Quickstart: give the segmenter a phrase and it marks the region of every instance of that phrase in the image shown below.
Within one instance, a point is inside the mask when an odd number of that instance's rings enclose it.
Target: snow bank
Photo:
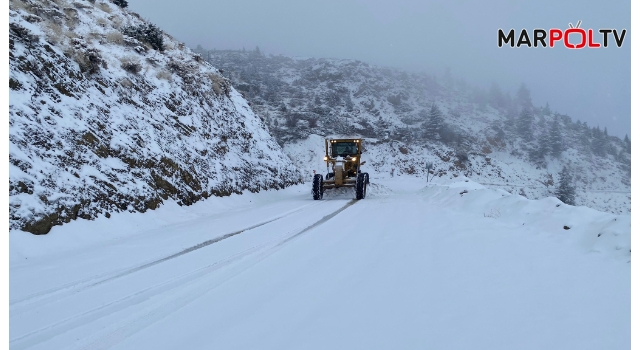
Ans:
[[[136,212],[122,212],[112,214],[110,218],[101,216],[93,220],[76,220],[62,226],[54,226],[47,235],[34,236],[19,230],[10,230],[10,260],[13,265],[37,259],[52,259],[58,256],[76,255],[83,252],[107,247],[150,235],[157,236],[159,232],[172,232],[171,227],[175,228],[194,222],[208,221],[212,223],[208,231],[208,238],[213,234],[212,230],[228,234],[233,228],[225,228],[217,222],[233,222],[234,227],[243,228],[248,223],[242,218],[245,212],[252,211],[252,218],[257,220],[260,210],[273,209],[273,215],[281,215],[297,205],[296,200],[310,199],[308,187],[304,185],[295,185],[282,190],[268,190],[257,193],[245,192],[222,197],[211,197],[188,206],[180,206],[176,200],[168,200],[158,209],[144,213]],[[194,237],[182,237],[187,241]]]
[[[583,206],[571,206],[563,203],[553,196],[537,200],[531,200],[517,194],[512,194],[502,190],[491,189],[465,178],[457,181],[446,180],[439,183],[431,183],[420,191],[425,201],[465,213],[474,213],[479,220],[492,220],[513,230],[513,234],[529,233],[550,235],[557,240],[572,244],[582,251],[597,254],[602,253],[617,258],[629,260],[631,255],[630,232],[630,215],[617,215],[599,211]]]

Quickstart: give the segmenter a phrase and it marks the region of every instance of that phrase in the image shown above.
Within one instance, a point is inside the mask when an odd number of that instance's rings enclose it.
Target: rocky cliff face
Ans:
[[[89,219],[119,211],[144,211],[156,208],[169,198],[186,206],[209,196],[221,196],[240,192],[282,187],[300,182],[300,175],[244,99],[218,71],[183,45],[136,15],[109,2],[93,1],[10,1],[10,107],[9,114],[10,136],[10,228],[43,235],[52,227],[77,218]]]

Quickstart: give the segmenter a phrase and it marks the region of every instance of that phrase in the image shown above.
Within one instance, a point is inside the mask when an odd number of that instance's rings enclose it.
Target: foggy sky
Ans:
[[[329,0],[317,1],[283,0],[264,1],[254,0],[173,0],[129,0],[129,8],[193,48],[198,44],[207,49],[253,49],[257,46],[265,53],[308,57],[351,58],[374,64],[414,71],[423,71],[441,76],[448,66],[454,78],[463,78],[470,84],[488,88],[493,81],[513,96],[521,82],[529,86],[534,105],[541,106],[548,102],[552,111],[567,114],[575,120],[587,121],[590,126],[607,127],[610,135],[623,136],[630,133],[630,1],[564,1],[560,4],[550,0],[519,2],[500,0],[478,2],[461,0],[437,1],[394,0]],[[525,27],[533,36],[533,29],[568,28],[569,23],[576,24],[580,19],[582,28],[598,30],[604,28],[627,29],[623,47],[617,48],[610,37],[609,48],[570,50],[563,46],[552,48],[497,48],[497,29],[514,29],[518,32]],[[595,40],[602,43],[599,33]]]

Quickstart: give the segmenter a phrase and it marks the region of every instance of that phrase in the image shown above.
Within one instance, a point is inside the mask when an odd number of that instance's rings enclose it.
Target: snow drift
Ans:
[[[142,212],[156,208],[168,199],[176,199],[180,205],[189,205],[203,198],[271,188],[281,188],[300,181],[299,174],[269,134],[264,124],[220,72],[173,38],[142,20],[137,14],[120,8],[110,2],[22,1],[10,1],[10,107],[9,112],[10,138],[10,228],[41,234],[49,232],[50,228],[77,218],[90,219],[120,211]],[[155,29],[153,40],[135,34],[137,30]]]

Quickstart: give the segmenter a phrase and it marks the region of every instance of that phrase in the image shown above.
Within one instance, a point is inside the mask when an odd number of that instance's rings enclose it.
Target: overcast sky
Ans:
[[[455,77],[462,77],[470,83],[487,88],[494,81],[513,96],[518,86],[523,82],[530,88],[534,105],[550,104],[551,109],[596,126],[607,127],[610,134],[622,137],[630,132],[630,1],[564,1],[560,4],[550,0],[521,2],[497,0],[481,2],[460,0],[437,1],[383,0],[334,0],[312,1],[290,0],[207,0],[128,0],[130,8],[191,47],[199,44],[208,49],[252,49],[258,46],[265,53],[312,57],[351,58],[374,64],[441,75],[448,66]],[[563,46],[552,48],[497,48],[497,30],[515,28],[517,32],[525,27],[532,36],[533,29],[568,28],[569,23],[575,24],[581,19],[583,29],[593,28],[597,35],[595,41],[603,42],[597,31],[604,28],[627,29],[623,48],[610,44],[608,48],[571,50]]]

